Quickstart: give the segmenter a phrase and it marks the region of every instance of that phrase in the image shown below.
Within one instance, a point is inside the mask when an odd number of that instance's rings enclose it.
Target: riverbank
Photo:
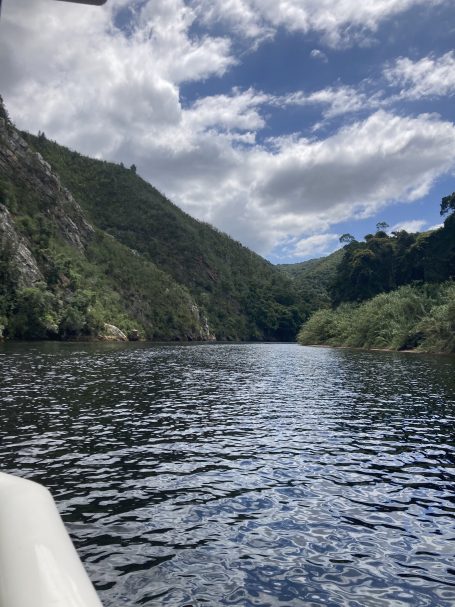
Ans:
[[[345,303],[334,309],[324,309],[315,312],[303,326],[298,336],[298,342],[303,345],[356,348],[367,350],[433,353],[455,353],[455,285],[452,281],[438,285],[426,284],[415,286],[408,285],[389,293],[383,293],[363,303]]]

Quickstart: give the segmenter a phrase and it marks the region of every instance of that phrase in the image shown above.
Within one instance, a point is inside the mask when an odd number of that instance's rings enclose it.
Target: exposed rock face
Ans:
[[[29,244],[26,239],[17,233],[11,214],[5,206],[0,203],[0,243],[11,248],[13,260],[18,269],[20,286],[27,287],[44,280],[43,276],[34,257],[29,248]]]
[[[216,336],[211,332],[208,321],[207,317],[205,315],[201,315],[199,308],[196,304],[191,305],[191,310],[195,320],[198,330],[196,335],[190,335],[187,337],[191,340],[212,341],[216,341]]]
[[[128,337],[117,327],[114,325],[105,323],[104,328],[104,333],[100,338],[105,341],[128,341]]]
[[[62,235],[68,243],[82,250],[94,234],[94,229],[85,219],[81,209],[69,191],[61,185],[59,178],[52,170],[50,165],[43,159],[41,155],[33,150],[6,118],[6,114],[0,97],[0,174],[8,178],[14,183],[19,183],[24,186],[38,198],[45,214],[55,221]]]

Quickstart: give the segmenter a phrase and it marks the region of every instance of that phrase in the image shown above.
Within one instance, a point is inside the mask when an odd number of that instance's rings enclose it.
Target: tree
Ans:
[[[443,215],[447,214],[447,213],[455,211],[455,192],[452,193],[452,194],[442,198],[441,205],[440,214]]]
[[[344,233],[346,234],[342,234],[339,239],[339,242],[346,245],[350,244],[355,241],[355,237],[348,233]]]
[[[131,171],[135,174],[136,174],[137,168],[135,164],[132,164],[130,168]]]
[[[382,222],[378,222],[376,225],[376,228],[377,232],[381,232],[381,231],[385,232],[389,227],[389,224],[383,221]]]

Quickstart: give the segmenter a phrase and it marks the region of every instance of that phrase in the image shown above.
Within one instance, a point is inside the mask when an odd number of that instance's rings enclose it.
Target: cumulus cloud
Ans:
[[[346,0],[335,2],[331,0],[193,0],[193,5],[205,22],[227,22],[240,33],[251,38],[269,35],[279,27],[283,27],[290,31],[305,33],[312,30],[321,33],[329,45],[335,46],[366,42],[366,38],[377,30],[382,22],[416,6],[434,6],[450,2],[450,0],[361,0]]]
[[[340,246],[338,234],[330,233],[323,233],[299,239],[294,243],[291,250],[291,254],[293,257],[302,258],[317,257],[330,254]]]
[[[380,110],[364,120],[342,128],[334,135],[324,140],[300,140],[282,149],[278,155],[262,158],[267,168],[257,185],[265,204],[287,211],[294,211],[304,205],[306,211],[323,212],[329,209],[333,215],[338,208],[361,208],[363,213],[370,213],[392,199],[415,200],[426,193],[436,175],[449,169],[454,165],[455,155],[451,147],[455,140],[455,126],[428,115],[422,115],[416,118],[402,117]]]
[[[172,184],[172,195],[199,216],[223,228],[260,252],[266,252],[290,235],[313,235],[319,231],[327,232],[330,226],[354,217],[362,218],[374,215],[393,200],[413,201],[427,194],[435,178],[455,166],[455,126],[428,115],[411,118],[400,117],[380,110],[366,119],[340,129],[336,134],[326,139],[293,138],[280,140],[274,148],[255,146],[249,148],[235,149],[211,133],[206,133],[194,144],[213,151],[205,160],[204,171],[213,176],[213,188],[207,185],[207,175],[201,171],[194,171]]]
[[[260,112],[261,106],[271,100],[270,96],[249,89],[245,91],[234,90],[231,95],[216,95],[202,98],[196,101],[185,113],[185,120],[194,128],[201,130],[209,128],[215,128],[226,131],[247,131],[254,132],[261,129],[265,126],[265,121]]]
[[[422,231],[429,223],[425,220],[414,219],[416,220],[409,220],[397,223],[388,230],[390,232],[400,231],[403,230],[409,233],[414,233]]]
[[[428,56],[416,61],[404,57],[400,58],[391,66],[384,71],[384,75],[390,84],[401,87],[400,98],[417,99],[428,96],[442,96],[455,94],[455,52],[451,51],[439,57],[432,56]]]
[[[41,130],[49,131],[58,139],[86,152],[104,155],[112,154],[127,131],[131,138],[146,130],[150,133],[182,122],[182,109],[179,97],[179,84],[184,81],[198,80],[215,75],[222,75],[235,61],[230,52],[230,41],[227,37],[190,36],[189,31],[195,18],[194,12],[181,0],[169,0],[134,4],[132,29],[128,34],[113,25],[116,11],[124,2],[114,0],[101,9],[46,0],[15,0],[4,8],[0,51],[5,71],[3,91],[11,112],[23,128],[34,129],[41,123]]]
[[[426,194],[436,178],[455,167],[455,126],[428,114],[409,118],[374,108],[365,92],[341,86],[307,94],[297,93],[277,97],[251,88],[203,97],[182,105],[180,93],[182,83],[225,74],[236,62],[231,41],[227,35],[195,34],[194,25],[203,3],[174,0],[135,1],[111,0],[102,9],[45,0],[16,0],[5,5],[0,42],[3,93],[10,112],[19,127],[35,132],[43,129],[47,135],[83,153],[136,165],[140,173],[188,212],[217,226],[264,255],[281,242],[289,243],[291,254],[316,256],[334,244],[333,224],[347,219],[372,215],[392,201],[412,201]],[[291,136],[266,138],[269,106],[285,107],[290,104],[317,104],[323,107],[326,118],[368,107],[374,114],[354,121],[326,138],[304,138],[298,132]],[[283,2],[231,0],[224,3],[226,14],[241,17],[245,8],[250,10],[251,32],[258,14],[272,27],[278,18],[275,4],[303,19],[301,11],[307,11],[308,27],[322,28],[328,1]],[[378,18],[410,5],[412,1],[378,0],[355,5],[362,15],[367,9],[376,15],[369,27],[379,23]],[[334,20],[343,28],[355,3],[348,1],[334,5]],[[115,27],[119,9],[128,14],[128,27]],[[207,19],[215,19],[218,3],[214,0],[211,14],[207,6]]]

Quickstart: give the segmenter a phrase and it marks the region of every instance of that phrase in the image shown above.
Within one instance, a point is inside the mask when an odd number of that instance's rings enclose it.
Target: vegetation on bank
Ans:
[[[344,303],[334,309],[322,309],[313,314],[299,332],[298,341],[303,345],[328,345],[370,349],[374,348],[400,350],[417,349],[430,352],[455,352],[455,283],[448,282],[441,284],[407,285],[388,293],[382,293],[363,303]]]
[[[381,348],[398,350],[413,349],[436,352],[455,352],[455,242],[455,193],[442,199],[441,216],[449,213],[442,227],[428,232],[411,234],[403,230],[387,235],[387,224],[378,224],[376,233],[367,235],[363,242],[358,242],[349,234],[343,235],[341,240],[346,243],[328,288],[333,304],[315,312],[303,325],[298,335],[298,341],[305,345],[324,345],[367,348]]]
[[[348,243],[344,248],[344,254],[337,268],[336,276],[331,289],[332,300],[335,305],[346,301],[357,302],[369,299],[382,292],[389,292],[405,284],[422,283],[440,283],[455,277],[455,214],[451,214],[445,219],[443,227],[426,232],[412,234],[403,230],[387,234],[382,227],[389,227],[378,223],[377,233],[365,235],[365,241],[359,242],[347,235],[341,238],[347,239]],[[441,204],[441,213],[447,213]]]

